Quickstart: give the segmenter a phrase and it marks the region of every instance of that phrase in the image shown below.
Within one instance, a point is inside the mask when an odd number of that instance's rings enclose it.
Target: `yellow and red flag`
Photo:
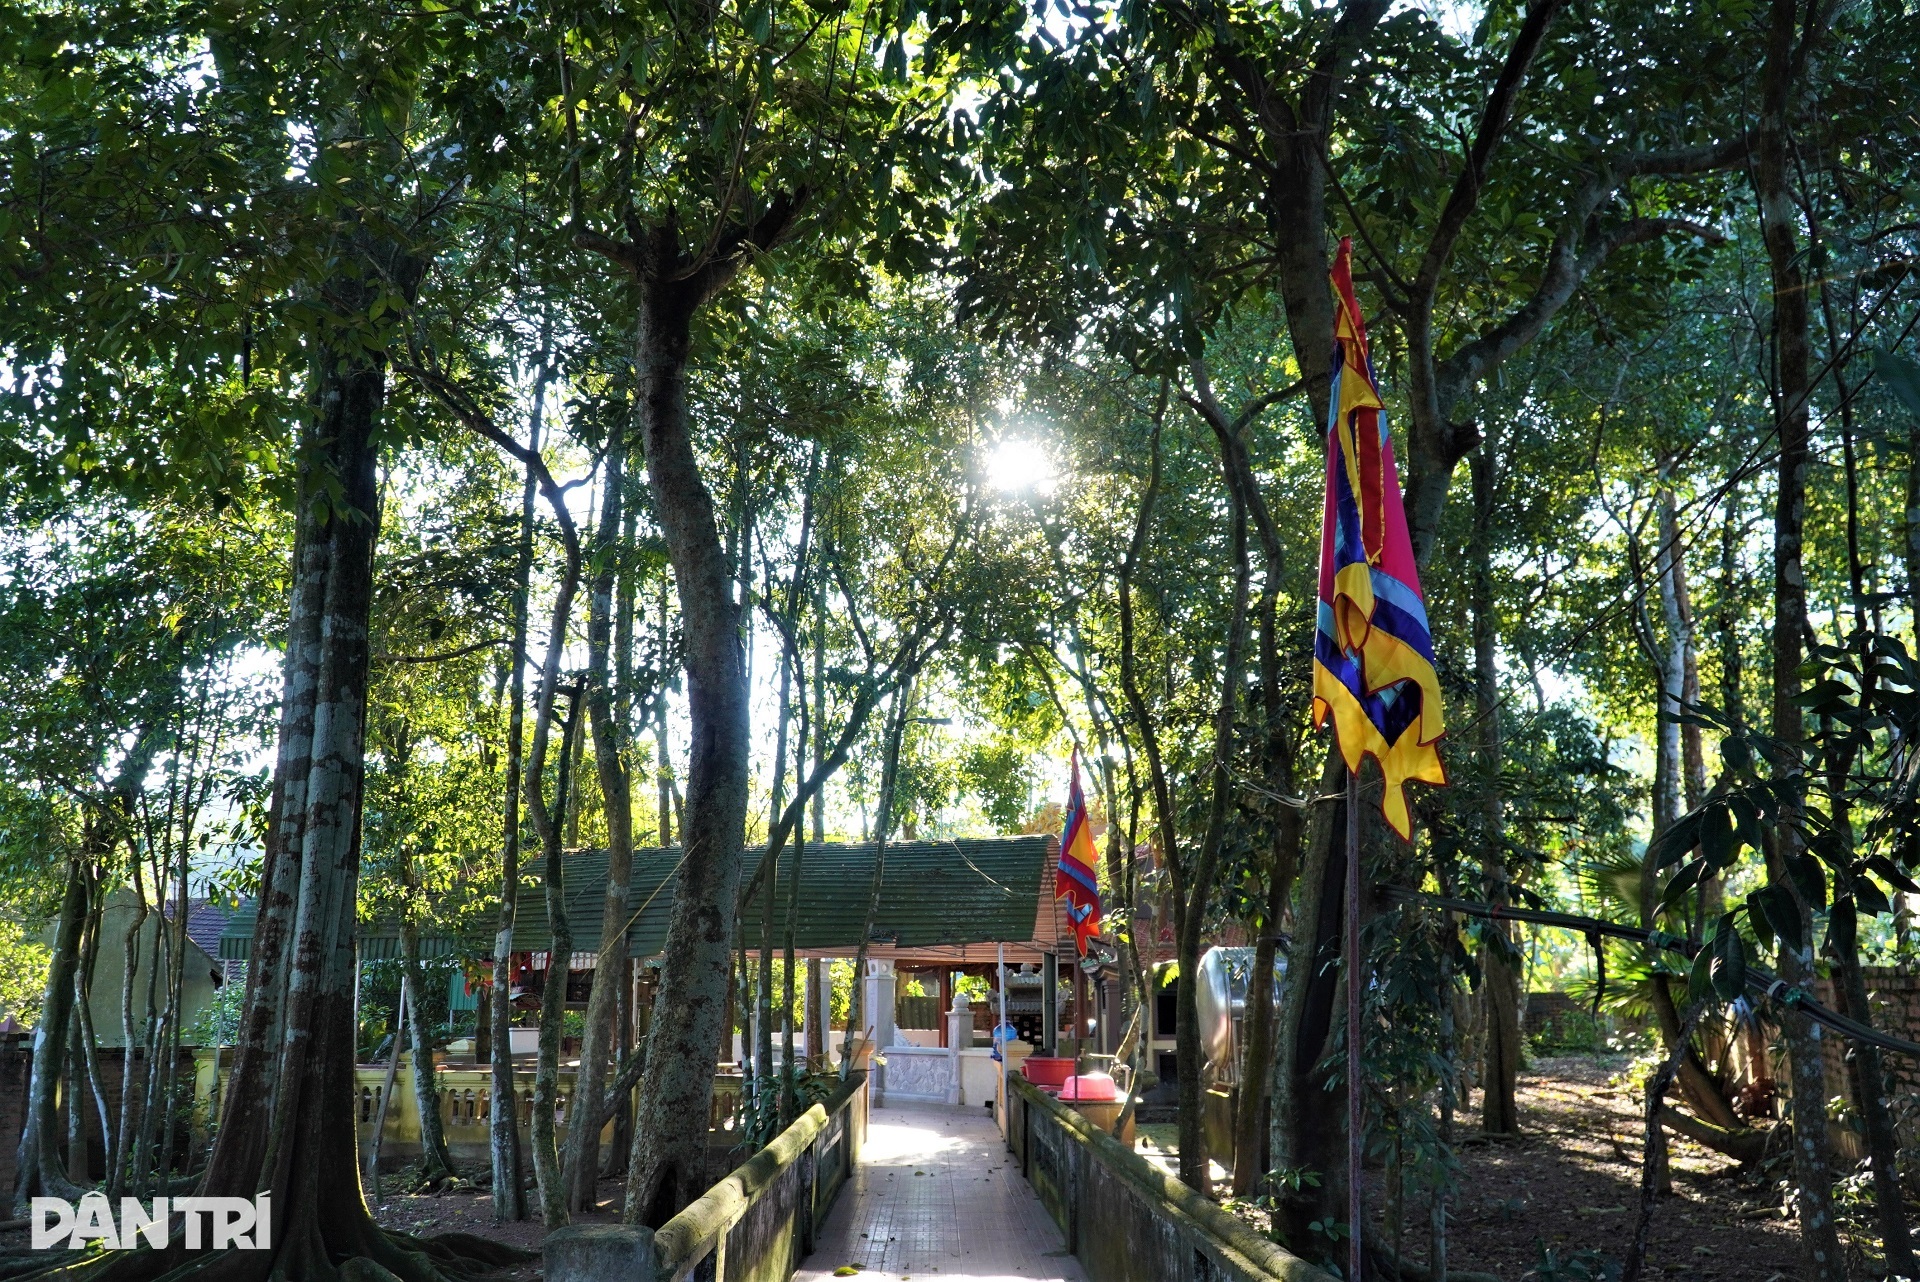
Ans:
[[[1374,756],[1385,778],[1381,812],[1402,839],[1411,837],[1411,817],[1403,786],[1411,780],[1444,785],[1447,778],[1436,747],[1445,727],[1429,624],[1407,526],[1385,408],[1370,362],[1364,317],[1352,291],[1350,239],[1343,239],[1331,273],[1336,315],[1314,675],[1313,715],[1317,727],[1331,717],[1345,765],[1356,774],[1364,756]]]
[[[1086,955],[1089,939],[1098,932],[1102,916],[1098,882],[1098,859],[1093,842],[1081,780],[1077,747],[1073,755],[1071,782],[1056,874],[1056,899],[1067,899],[1066,913],[1080,954]]]

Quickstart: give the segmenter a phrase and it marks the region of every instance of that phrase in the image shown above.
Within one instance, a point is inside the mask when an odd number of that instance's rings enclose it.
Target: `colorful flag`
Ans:
[[[1364,318],[1354,298],[1351,275],[1351,241],[1343,238],[1331,275],[1337,305],[1315,658],[1313,711],[1316,727],[1333,718],[1338,745],[1349,771],[1358,772],[1363,756],[1374,756],[1384,776],[1383,816],[1403,838],[1411,838],[1411,818],[1403,787],[1409,779],[1443,785],[1447,779],[1436,746],[1443,732],[1443,706],[1434,664],[1430,629],[1406,523],[1386,413],[1370,363]]]
[[[1086,955],[1089,938],[1096,934],[1101,923],[1101,902],[1098,889],[1098,861],[1092,837],[1080,775],[1077,747],[1073,755],[1071,783],[1056,873],[1056,898],[1067,899],[1066,913],[1080,954]]]

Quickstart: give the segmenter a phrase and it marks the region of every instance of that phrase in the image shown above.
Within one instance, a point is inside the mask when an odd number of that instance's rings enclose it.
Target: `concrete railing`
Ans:
[[[545,1278],[552,1282],[787,1282],[814,1247],[821,1224],[856,1164],[867,1126],[866,1074],[856,1072],[824,1105],[816,1104],[764,1148],[658,1230],[613,1225],[576,1225],[550,1233],[543,1244]]]
[[[449,1152],[456,1163],[483,1168],[489,1160],[493,1081],[488,1066],[436,1065],[434,1091]],[[413,1082],[412,1055],[403,1052],[386,1114],[382,1151],[382,1169],[396,1169],[420,1158],[421,1134]],[[363,1155],[371,1145],[386,1079],[385,1065],[357,1065],[354,1088],[356,1133]],[[221,1053],[216,1073],[216,1051],[195,1051],[195,1097],[203,1106],[200,1117],[216,1116],[231,1071],[232,1051]],[[742,1080],[736,1075],[722,1075],[716,1078],[709,1126],[718,1131],[730,1121],[738,1107]],[[514,1072],[515,1118],[524,1142],[530,1135],[535,1073],[529,1066]],[[555,1110],[556,1134],[564,1142],[572,1109],[575,1074],[570,1068],[557,1074]],[[606,1123],[602,1142],[610,1141],[613,1123]]]
[[[1081,1116],[1018,1077],[1011,1080],[1006,1135],[1022,1171],[1065,1236],[1067,1248],[1080,1260],[1093,1282],[1332,1282],[1331,1276],[1299,1258],[1118,1142]]]

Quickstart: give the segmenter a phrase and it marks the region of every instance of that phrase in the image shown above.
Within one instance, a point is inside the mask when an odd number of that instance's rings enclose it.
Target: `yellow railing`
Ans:
[[[491,1070],[486,1066],[440,1065],[435,1067],[435,1089],[443,1130],[450,1148],[485,1148],[488,1144],[493,1098]],[[420,1137],[410,1055],[403,1054],[394,1079],[393,1097],[387,1107],[383,1154],[391,1145],[395,1154],[417,1153]],[[357,1065],[354,1086],[355,1121],[360,1142],[370,1144],[387,1078],[386,1065]],[[231,1051],[221,1056],[216,1079],[215,1051],[196,1051],[195,1099],[207,1107],[198,1111],[202,1117],[216,1118],[231,1067]],[[716,1076],[709,1126],[721,1129],[737,1110],[741,1085],[738,1075]],[[517,1068],[514,1074],[515,1120],[524,1135],[529,1130],[534,1104],[534,1070]],[[558,1075],[555,1108],[555,1127],[564,1139],[574,1100],[575,1071],[564,1069]],[[602,1139],[611,1139],[610,1122]]]

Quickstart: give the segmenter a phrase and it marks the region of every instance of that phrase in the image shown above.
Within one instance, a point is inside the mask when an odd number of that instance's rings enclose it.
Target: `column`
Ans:
[[[864,977],[863,1006],[866,1026],[870,1029],[875,1051],[880,1052],[893,1044],[895,1036],[895,1003],[896,977],[894,963],[889,959],[869,959]],[[885,1068],[877,1063],[877,1053],[870,1080],[871,1103],[876,1107],[885,1105]]]
[[[1043,1041],[1039,1052],[1044,1056],[1053,1056],[1057,1053],[1058,1017],[1058,959],[1054,952],[1043,953],[1042,976],[1042,1003]]]

